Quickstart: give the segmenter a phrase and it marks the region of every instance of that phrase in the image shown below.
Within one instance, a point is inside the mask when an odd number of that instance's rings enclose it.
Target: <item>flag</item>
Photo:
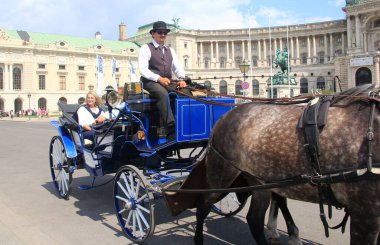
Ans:
[[[103,92],[103,57],[99,55],[97,55],[98,67],[98,81],[97,88],[96,90],[97,94],[101,96]]]
[[[135,69],[130,59],[129,58],[130,70],[130,75],[131,81],[132,83],[137,82],[138,82],[137,76],[135,72]]]
[[[118,85],[117,87],[116,74],[116,59],[114,58],[112,58],[112,71],[113,83],[113,87],[116,92],[118,87]]]

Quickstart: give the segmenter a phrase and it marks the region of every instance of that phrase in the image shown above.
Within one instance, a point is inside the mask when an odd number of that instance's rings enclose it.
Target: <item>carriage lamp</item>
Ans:
[[[244,60],[239,66],[241,73],[243,73],[243,79],[245,82],[246,74],[248,72],[250,65],[247,60]]]
[[[30,121],[31,119],[31,114],[30,116],[31,112],[30,114],[31,109],[30,102],[31,95],[29,92],[27,95],[29,102],[28,117]]]

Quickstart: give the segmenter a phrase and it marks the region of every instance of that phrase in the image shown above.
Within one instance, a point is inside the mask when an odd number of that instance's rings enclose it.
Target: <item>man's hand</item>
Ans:
[[[177,86],[180,88],[183,88],[187,86],[186,82],[184,80],[180,80],[177,82]]]
[[[167,78],[163,77],[159,77],[158,81],[163,87],[164,85],[164,87],[169,85],[170,84],[170,80]]]

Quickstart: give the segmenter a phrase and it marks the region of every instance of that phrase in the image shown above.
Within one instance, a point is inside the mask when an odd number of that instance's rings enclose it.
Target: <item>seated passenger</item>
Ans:
[[[85,104],[80,107],[77,112],[78,120],[79,125],[81,125],[83,129],[83,138],[93,140],[94,138],[94,133],[92,130],[91,125],[94,125],[102,123],[106,120],[105,112],[103,110],[99,105],[101,105],[101,100],[99,96],[93,91],[89,91],[86,96],[86,100]]]

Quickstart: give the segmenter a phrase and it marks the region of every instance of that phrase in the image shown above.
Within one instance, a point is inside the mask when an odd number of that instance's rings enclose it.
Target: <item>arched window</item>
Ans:
[[[260,88],[259,81],[255,79],[252,81],[252,92],[254,96],[257,95],[261,94],[260,93]]]
[[[362,67],[358,69],[355,75],[355,80],[356,86],[359,86],[364,84],[368,84],[372,83],[372,75],[371,70],[365,67]]]
[[[301,78],[300,83],[300,93],[303,94],[307,94],[308,92],[308,80],[305,78]]]
[[[219,88],[219,93],[222,94],[228,94],[227,89],[228,85],[227,87],[227,82],[225,80],[221,80],[223,81],[220,81]]]
[[[242,82],[241,80],[237,80],[235,83],[235,94],[238,95],[243,95],[242,88]]]
[[[13,89],[16,90],[21,90],[21,69],[17,67],[16,66],[13,70]]]
[[[85,100],[85,98],[84,97],[80,97],[78,100],[78,104],[80,105],[84,104]]]
[[[204,85],[209,88],[212,88],[212,86],[211,82],[207,80],[207,81],[204,82]]]
[[[4,85],[3,74],[3,68],[0,67],[0,90],[4,89]]]
[[[318,77],[317,80],[317,89],[319,89],[324,90],[326,86],[325,82],[325,78],[323,77]]]
[[[47,107],[47,100],[44,98],[39,98],[38,101],[38,108],[41,109],[45,109],[46,111]]]
[[[374,22],[374,27],[377,28],[375,27],[380,27],[380,19],[376,19]]]

